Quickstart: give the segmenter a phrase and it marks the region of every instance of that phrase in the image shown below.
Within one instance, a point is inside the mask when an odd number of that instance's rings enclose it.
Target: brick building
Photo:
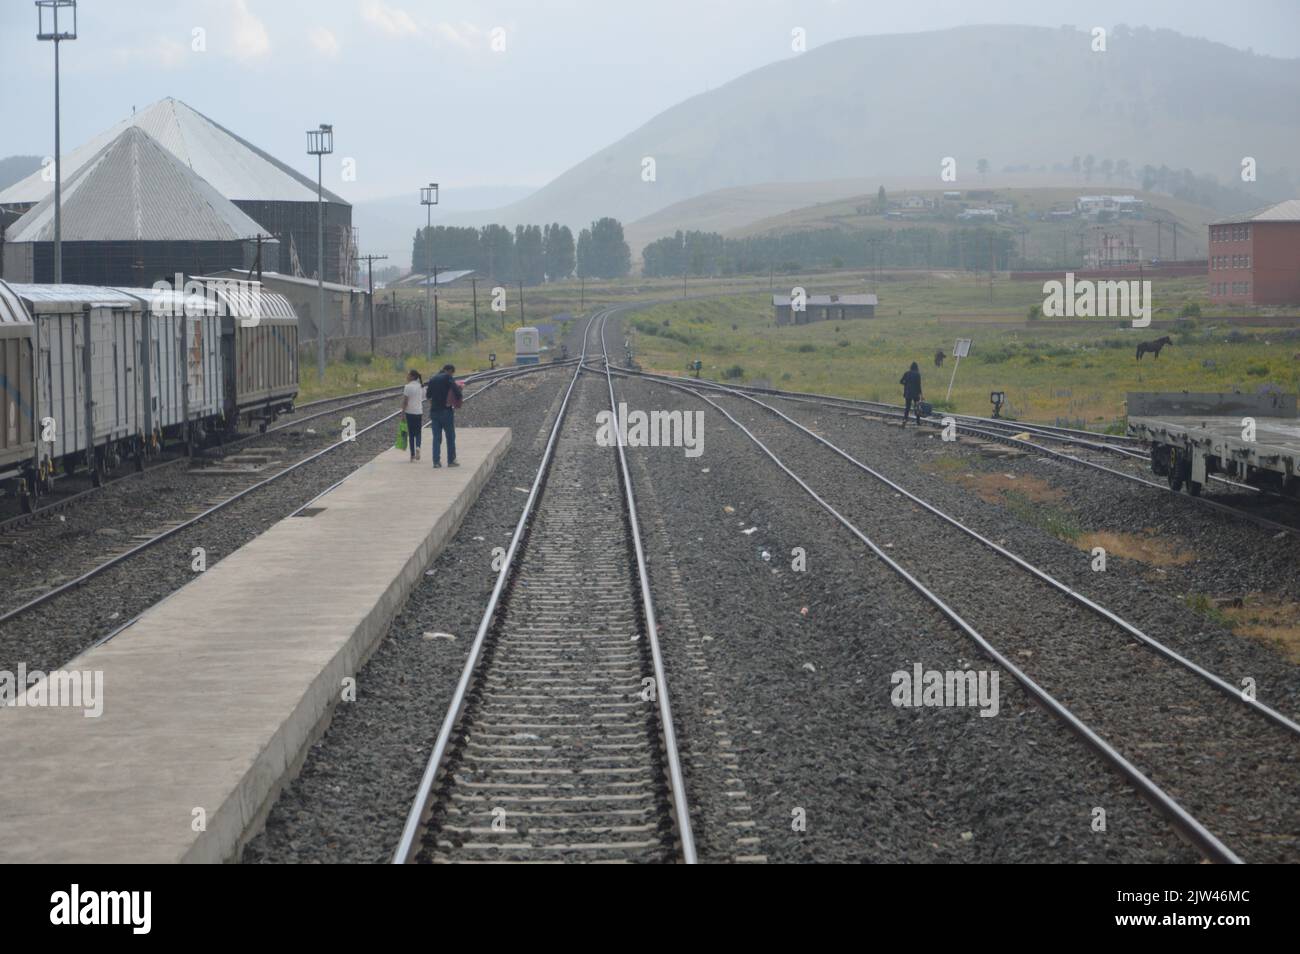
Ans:
[[[1212,304],[1237,305],[1300,305],[1300,199],[1291,199],[1256,212],[1218,220],[1209,226],[1209,298]]]

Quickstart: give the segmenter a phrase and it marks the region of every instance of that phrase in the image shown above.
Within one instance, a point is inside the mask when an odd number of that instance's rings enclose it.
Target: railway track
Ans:
[[[1289,790],[1300,753],[1300,725],[1102,606],[888,478],[752,394],[723,386],[665,376],[638,374],[690,394],[714,408],[846,530],[935,607],[1059,721],[1080,738],[1144,797],[1182,837],[1214,862],[1241,862],[1238,849],[1260,860],[1295,859],[1300,816],[1275,793]],[[969,580],[999,577],[977,562],[990,557],[1007,561],[1027,577],[1034,596],[1022,596],[1036,623],[1005,624],[1005,609],[991,606],[999,601],[971,596]],[[945,536],[928,550],[890,543],[889,554],[859,525],[897,508],[899,495],[934,519],[915,537]],[[834,456],[838,478],[818,489],[798,474],[788,461],[807,463],[818,454]],[[1168,708],[1149,701],[1147,686],[1157,680],[1165,687],[1159,698],[1175,700]],[[933,571],[935,552],[962,571],[954,576]],[[1086,645],[1086,685],[1066,677],[1077,672]],[[1136,659],[1124,646],[1138,645],[1150,653],[1146,660]],[[1239,844],[1231,848],[1212,828],[1226,829]],[[1219,783],[1226,777],[1250,780],[1226,790]],[[1014,652],[1034,662],[1013,661]],[[1057,622],[1044,630],[1045,618]]]
[[[560,406],[540,465],[394,853],[393,862],[695,862],[696,856],[632,487],[621,446],[615,453],[593,441],[595,413],[612,406],[613,390],[606,363],[589,377],[579,365]],[[590,319],[582,345],[585,359],[594,331],[603,332],[606,311]]]
[[[398,395],[402,387],[394,386],[344,396],[321,399],[297,406],[290,420],[221,443],[212,454],[180,454],[110,478],[104,484],[90,486],[57,499],[50,500],[28,513],[23,513],[0,520],[0,539],[7,533],[74,506],[93,500],[98,492],[116,484],[166,469],[174,469],[197,461],[210,460],[219,461],[231,455],[231,451],[266,439],[268,435],[294,430],[311,421],[370,405]],[[475,375],[475,381],[508,374],[515,369],[503,368]],[[571,362],[555,362],[563,365]]]
[[[358,430],[352,438],[338,440],[266,476],[257,475],[247,480],[237,481],[238,489],[210,502],[202,508],[192,508],[183,518],[170,520],[137,535],[126,545],[104,559],[93,561],[83,566],[77,575],[30,598],[20,604],[0,611],[0,625],[9,623],[54,600],[71,594],[91,580],[179,533],[214,517],[235,503],[341,449],[354,445],[355,438],[390,423],[401,412],[393,412]],[[554,365],[547,364],[507,370],[496,374],[469,376],[467,382],[487,380],[481,388],[469,395],[467,399],[486,390],[503,380],[551,369]],[[321,413],[334,415],[342,409],[336,407]]]
[[[1268,492],[1215,475],[1210,475],[1215,484],[1239,495],[1238,502],[1231,503],[1211,497],[1179,494],[1166,484],[1139,473],[1123,470],[1077,454],[1067,453],[1039,442],[1045,440],[1119,457],[1126,466],[1141,460],[1144,471],[1150,460],[1144,444],[1131,438],[1094,434],[1043,425],[1029,425],[997,419],[952,415],[957,431],[982,440],[1000,443],[1037,455],[1080,466],[1181,498],[1272,532],[1300,537],[1300,524],[1273,519],[1255,510],[1275,506],[1278,515],[1288,515],[1297,508],[1295,499]],[[768,396],[795,403],[804,403],[850,413],[871,415],[887,420],[901,419],[902,407],[885,403],[761,387],[730,385],[731,390],[741,393]],[[660,375],[664,378],[694,386],[698,380],[675,375]],[[925,426],[936,429],[943,428],[942,418],[922,419]]]

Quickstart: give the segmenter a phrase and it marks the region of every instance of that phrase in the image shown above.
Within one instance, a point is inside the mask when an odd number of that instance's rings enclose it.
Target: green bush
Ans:
[[[722,378],[730,380],[739,379],[744,377],[745,372],[743,367],[739,365],[734,365],[722,371]]]
[[[817,351],[816,346],[810,343],[803,343],[798,346],[797,351],[801,353],[812,353]]]

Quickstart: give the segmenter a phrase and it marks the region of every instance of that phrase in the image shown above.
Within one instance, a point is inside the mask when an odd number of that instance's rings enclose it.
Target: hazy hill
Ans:
[[[712,191],[754,184],[895,176],[938,180],[941,157],[957,158],[957,188],[977,185],[976,161],[987,158],[992,169],[1039,170],[1075,156],[1194,169],[1227,180],[1237,175],[1243,154],[1255,156],[1262,170],[1291,165],[1300,149],[1300,132],[1291,105],[1300,100],[1300,61],[1268,58],[1166,30],[1112,29],[1106,53],[1092,52],[1087,31],[1019,26],[973,26],[926,33],[863,37],[836,41],[754,71],[666,110],[624,138],[578,164],[535,193],[492,214],[505,224],[557,220],[578,226],[607,213],[629,222],[686,199]],[[642,159],[655,158],[657,181],[642,182]]]
[[[0,190],[4,189],[26,177],[41,167],[41,156],[10,156],[0,159]]]

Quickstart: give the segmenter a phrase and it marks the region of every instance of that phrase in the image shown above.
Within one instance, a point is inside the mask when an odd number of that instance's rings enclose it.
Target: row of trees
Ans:
[[[603,218],[580,232],[576,242],[570,227],[558,224],[517,226],[513,232],[500,224],[475,227],[436,226],[418,229],[412,245],[412,270],[428,275],[435,266],[441,270],[471,269],[493,281],[506,282],[522,281],[530,285],[565,279],[576,273],[580,277],[612,278],[625,276],[630,272],[631,258],[620,221],[610,218]]]
[[[788,270],[792,267],[826,267],[918,266],[988,270],[991,260],[996,270],[1009,268],[1015,252],[1014,236],[998,228],[978,227],[944,230],[927,227],[911,227],[903,229],[847,231],[832,228],[744,238],[725,238],[718,233],[680,232],[647,245],[643,253],[644,273],[647,277],[679,276],[685,273],[696,276],[764,273],[771,269]]]

